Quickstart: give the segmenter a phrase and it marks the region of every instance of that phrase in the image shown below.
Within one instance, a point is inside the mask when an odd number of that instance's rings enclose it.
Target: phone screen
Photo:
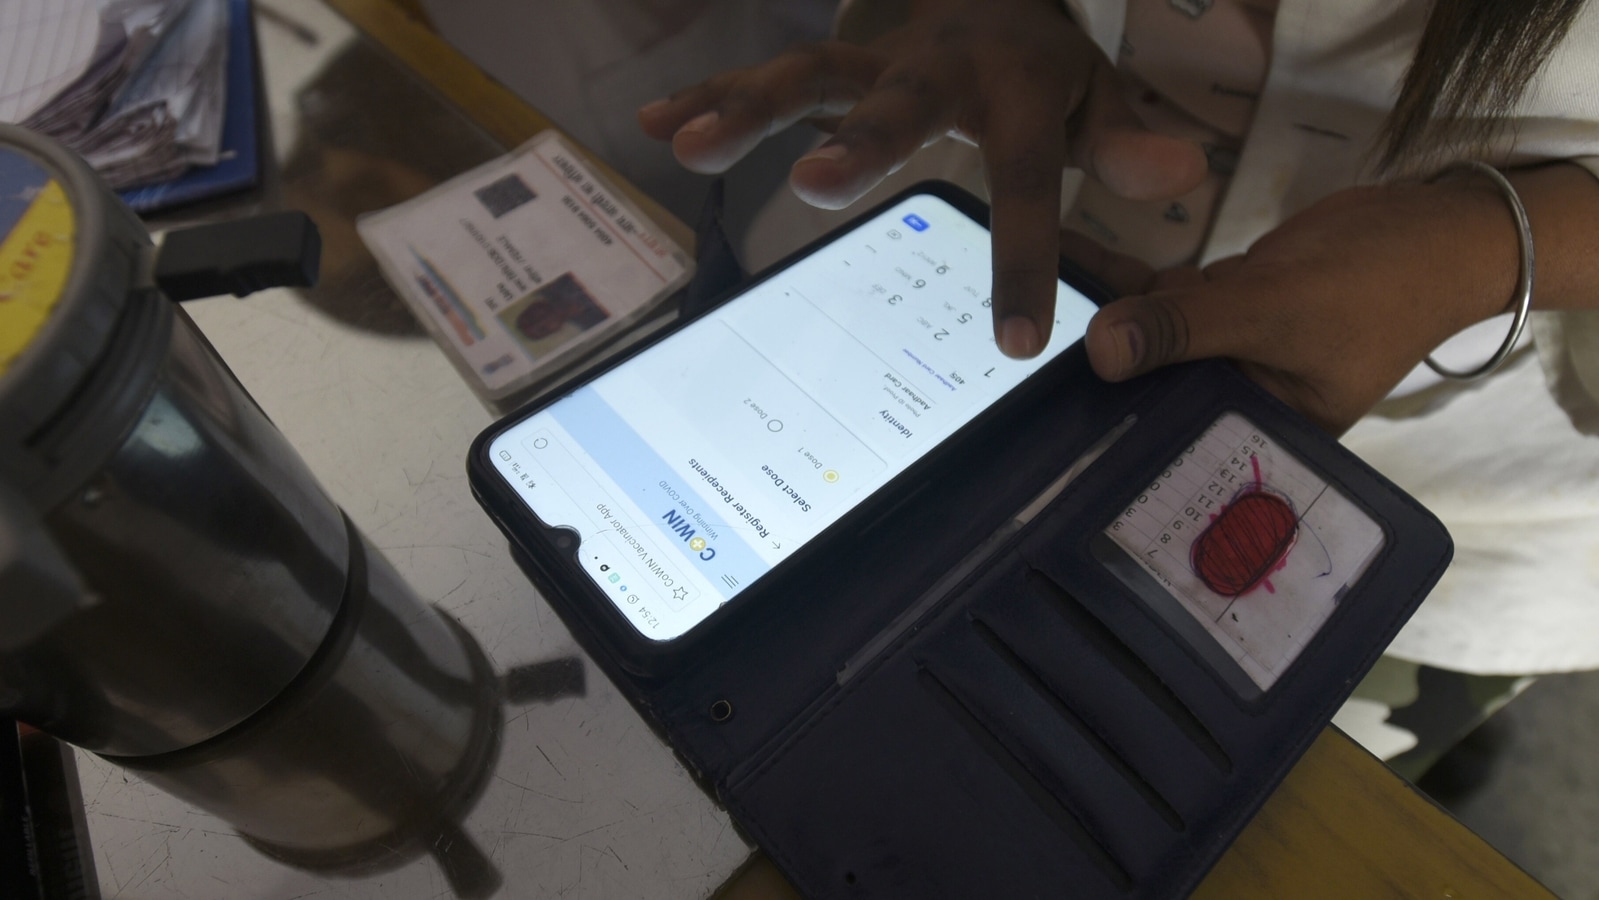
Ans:
[[[642,636],[659,642],[679,637],[736,596],[1081,337],[1096,306],[1081,293],[1060,281],[1051,342],[1035,360],[1017,361],[1001,355],[991,333],[989,235],[986,228],[940,197],[918,193],[877,214],[607,373],[503,431],[488,448],[494,466],[543,524],[576,531],[580,567]]]

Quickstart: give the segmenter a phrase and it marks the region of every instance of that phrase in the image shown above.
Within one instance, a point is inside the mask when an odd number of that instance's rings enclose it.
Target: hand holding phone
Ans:
[[[794,165],[789,181],[798,195],[814,205],[835,210],[853,203],[927,144],[945,134],[980,146],[993,208],[995,272],[992,327],[1007,354],[1030,359],[1050,344],[1054,243],[1060,217],[1062,167],[1080,168],[1117,195],[1135,199],[1175,199],[1196,187],[1207,174],[1206,156],[1197,142],[1150,131],[1128,105],[1113,62],[1061,4],[1018,0],[947,0],[901,5],[902,24],[862,46],[840,40],[793,48],[766,63],[720,74],[639,110],[640,123],[648,135],[671,142],[679,161],[696,172],[722,172],[768,136],[801,119],[818,119],[835,137]],[[844,13],[841,22],[875,18]]]
[[[1450,542],[1434,518],[1224,361],[1187,364],[1116,384],[1095,377],[1077,340],[1105,292],[1062,267],[1051,343],[1031,361],[1002,356],[987,325],[988,241],[981,204],[945,187],[920,185],[793,257],[738,294],[548,403],[498,423],[473,444],[472,488],[509,537],[521,563],[585,648],[704,785],[806,895],[830,896],[852,884],[930,896],[1043,895],[1060,889],[1105,899],[1186,895],[1305,748],[1443,570]]]
[[[780,267],[739,295],[557,400],[500,428],[487,444],[487,462],[521,502],[521,533],[538,542],[563,533],[585,592],[602,597],[643,637],[653,642],[677,639],[809,543],[820,538],[869,498],[891,488],[895,479],[1080,337],[1097,306],[1081,292],[1056,280],[1056,332],[1042,355],[1023,361],[1000,354],[989,324],[991,267],[981,206],[952,192],[923,188],[901,197]]]

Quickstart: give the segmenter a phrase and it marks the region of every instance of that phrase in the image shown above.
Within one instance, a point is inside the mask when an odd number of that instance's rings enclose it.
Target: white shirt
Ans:
[[[1420,373],[1345,436],[1344,444],[1440,516],[1456,541],[1456,561],[1388,652],[1418,662],[1480,674],[1530,674],[1599,668],[1599,312],[1534,313],[1530,329],[1536,353],[1522,353],[1486,381],[1460,386]],[[1281,0],[1273,27],[1269,70],[1232,179],[1199,256],[1201,263],[1239,253],[1286,218],[1339,189],[1376,181],[1373,148],[1421,34],[1429,0]],[[1599,4],[1587,4],[1524,97],[1487,161],[1505,167],[1545,160],[1570,160],[1599,175]],[[775,258],[852,214],[810,209],[783,191],[754,222],[745,250],[752,267]],[[983,194],[979,160],[968,147],[949,140],[926,149],[862,202],[868,204],[920,179],[939,176]],[[1074,18],[1110,60],[1118,57],[1126,11],[1124,0],[1065,0]],[[841,38],[863,41],[891,26],[903,4],[857,0],[842,5],[835,26]],[[1462,362],[1486,358],[1503,338],[1505,326],[1496,319],[1456,338],[1441,351]],[[1081,177],[1068,172],[1065,210]]]

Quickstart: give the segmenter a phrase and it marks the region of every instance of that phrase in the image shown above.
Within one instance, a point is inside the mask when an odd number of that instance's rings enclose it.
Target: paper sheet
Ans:
[[[1261,689],[1268,689],[1299,655],[1386,541],[1380,526],[1270,436],[1236,413],[1227,413],[1163,471],[1108,528],[1106,534],[1149,573],[1215,639]]]
[[[194,164],[213,164],[217,159],[224,115],[229,14],[227,0],[0,0],[0,120],[15,122],[58,139],[85,157],[115,189],[172,179]]]
[[[193,0],[187,12],[164,34],[146,62],[127,81],[96,125],[77,141],[77,148],[114,188],[175,178],[192,164],[215,164],[223,124],[229,17],[227,0]]]
[[[97,0],[0,0],[0,121],[14,123],[25,121],[85,73],[94,57],[101,30],[100,6]]]

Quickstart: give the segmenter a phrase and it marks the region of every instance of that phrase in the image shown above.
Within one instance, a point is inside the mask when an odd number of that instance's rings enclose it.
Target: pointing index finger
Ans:
[[[1035,85],[1032,90],[1011,91],[1007,104],[992,111],[983,124],[983,156],[991,200],[991,232],[993,256],[993,306],[995,339],[1003,353],[1014,358],[1033,358],[1047,346],[1054,323],[1061,183],[1066,147],[1059,106],[1038,95]]]

